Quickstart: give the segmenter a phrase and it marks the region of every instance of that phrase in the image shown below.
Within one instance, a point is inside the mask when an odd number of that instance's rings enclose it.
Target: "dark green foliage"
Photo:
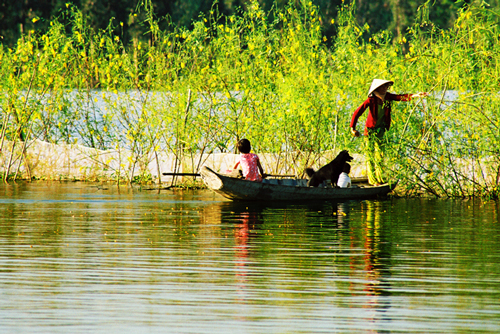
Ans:
[[[246,0],[173,0],[169,1],[153,0],[108,0],[104,1],[84,0],[22,0],[18,1],[1,1],[0,6],[0,43],[7,46],[12,47],[17,41],[20,36],[34,30],[43,30],[48,28],[48,23],[60,15],[61,11],[69,4],[76,6],[87,19],[88,27],[97,30],[106,29],[110,23],[114,27],[113,33],[119,36],[126,45],[133,39],[148,40],[147,29],[138,23],[143,21],[145,15],[143,10],[144,4],[150,5],[156,17],[160,29],[165,30],[170,28],[172,24],[178,27],[193,28],[193,22],[197,21],[200,15],[209,16],[211,11],[215,11],[221,15],[228,16],[238,13],[239,9],[246,10],[250,2]],[[435,25],[443,29],[449,28],[456,19],[456,12],[465,4],[474,0],[459,1],[449,0],[430,1],[418,0],[386,0],[382,1],[364,0],[317,0],[311,1],[318,9],[324,20],[322,24],[326,35],[331,36],[336,33],[328,23],[337,18],[339,7],[354,1],[357,9],[356,14],[356,19],[361,26],[368,24],[372,33],[388,29],[394,36],[399,37],[405,34],[407,28],[413,24],[413,20],[419,8],[426,3],[430,5],[429,17]],[[269,12],[273,9],[282,9],[291,4],[298,5],[305,1],[293,0],[263,0],[258,2],[264,11]],[[498,11],[500,0],[491,0],[487,2],[491,9]],[[271,14],[269,20],[273,19]]]

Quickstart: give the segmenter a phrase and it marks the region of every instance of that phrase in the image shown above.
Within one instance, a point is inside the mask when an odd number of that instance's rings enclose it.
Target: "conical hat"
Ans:
[[[386,84],[388,83],[391,85],[393,85],[393,81],[378,79],[374,79],[371,85],[369,90],[368,97],[370,97],[375,90],[381,86]]]

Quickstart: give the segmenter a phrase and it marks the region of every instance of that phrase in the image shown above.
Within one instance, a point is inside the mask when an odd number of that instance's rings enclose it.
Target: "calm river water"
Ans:
[[[37,183],[0,184],[0,333],[371,333],[500,333],[500,207],[498,202],[474,200],[391,199],[380,201],[360,201],[287,204],[229,202],[208,191],[154,191],[81,183]]]

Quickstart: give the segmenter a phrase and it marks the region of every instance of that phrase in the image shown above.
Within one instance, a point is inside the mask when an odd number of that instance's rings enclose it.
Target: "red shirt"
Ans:
[[[372,94],[373,95],[363,102],[355,111],[352,117],[350,125],[351,128],[355,128],[359,117],[360,117],[368,107],[369,111],[365,126],[365,135],[369,134],[368,133],[368,128],[372,129],[376,127],[378,117],[377,112],[377,104],[381,101],[379,98]],[[387,92],[385,96],[385,101],[389,102],[384,104],[382,109],[385,115],[385,128],[387,131],[390,127],[391,119],[391,101],[411,101],[411,94],[394,94]]]
[[[235,167],[235,168],[240,164],[242,168],[243,175],[246,180],[262,182],[262,178],[259,172],[258,166],[257,162],[259,161],[259,157],[255,154],[251,153],[245,154],[240,154],[240,158]]]

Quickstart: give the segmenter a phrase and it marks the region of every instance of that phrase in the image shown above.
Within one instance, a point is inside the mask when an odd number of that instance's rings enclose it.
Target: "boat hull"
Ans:
[[[387,184],[379,186],[360,186],[349,188],[315,187],[309,187],[305,186],[306,180],[278,180],[259,182],[249,181],[231,177],[220,174],[204,166],[200,172],[201,177],[208,188],[227,198],[232,200],[273,201],[294,201],[317,200],[339,200],[376,198],[381,196],[385,196],[394,189],[397,183]]]

